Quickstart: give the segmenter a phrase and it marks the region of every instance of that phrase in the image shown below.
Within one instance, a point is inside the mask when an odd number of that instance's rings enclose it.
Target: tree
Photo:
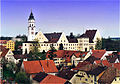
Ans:
[[[19,84],[22,84],[20,83],[25,84],[29,84],[30,82],[25,72],[18,72],[16,75],[15,81]]]
[[[95,46],[95,49],[100,50],[102,47],[102,41],[101,40],[97,38],[97,42]]]
[[[51,59],[49,60],[53,60],[53,58],[57,56],[57,55],[53,53],[57,51],[56,50],[53,45],[52,43],[50,46],[50,51],[48,57]]]
[[[61,44],[63,43],[59,44],[59,50],[63,50],[63,44]]]

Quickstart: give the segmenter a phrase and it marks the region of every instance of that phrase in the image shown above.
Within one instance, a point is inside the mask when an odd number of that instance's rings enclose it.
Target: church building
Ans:
[[[56,50],[60,50],[59,49],[61,43],[63,45],[63,49],[66,50],[82,51],[88,51],[91,49],[89,48],[95,49],[95,44],[96,46],[97,39],[101,40],[101,38],[100,34],[98,30],[86,30],[86,32],[79,37],[74,37],[66,36],[64,32],[58,32],[48,33],[44,33],[41,31],[36,32],[35,29],[36,28],[35,23],[35,19],[33,15],[32,10],[28,20],[28,38],[27,42],[23,43],[22,47],[23,49],[23,54],[27,51],[28,54],[32,49],[33,46],[39,46],[39,51],[42,52],[43,50],[47,52],[48,51],[50,50],[50,46],[53,45]],[[39,45],[35,45],[37,39],[38,43],[39,41]]]

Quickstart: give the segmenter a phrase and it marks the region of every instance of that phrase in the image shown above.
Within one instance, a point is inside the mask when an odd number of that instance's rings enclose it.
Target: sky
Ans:
[[[102,37],[107,37],[111,36],[111,37],[115,36],[120,36],[119,16],[119,0],[2,0],[1,3],[1,36],[11,36],[15,37],[15,36],[20,34],[23,35],[23,34],[27,35],[28,31],[28,18],[30,14],[31,11],[31,9],[35,18],[36,32],[40,30],[41,31],[44,33],[53,32],[63,32],[67,35],[69,35],[71,31],[75,35],[79,34],[83,34],[86,30],[93,29],[97,29],[99,30]]]

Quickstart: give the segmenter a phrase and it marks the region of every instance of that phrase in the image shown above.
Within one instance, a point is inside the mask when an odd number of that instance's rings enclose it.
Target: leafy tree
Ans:
[[[18,72],[16,75],[15,81],[19,84],[29,84],[30,82],[25,72]]]
[[[97,38],[97,42],[95,48],[95,49],[100,50],[102,47],[102,41],[101,40]]]
[[[61,44],[63,43],[59,44],[59,50],[63,50],[63,44]]]

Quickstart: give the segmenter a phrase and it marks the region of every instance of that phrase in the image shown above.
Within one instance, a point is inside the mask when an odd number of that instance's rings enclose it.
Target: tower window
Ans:
[[[33,24],[32,25],[33,27]]]
[[[31,34],[34,34],[34,32],[31,32]]]
[[[34,28],[31,29],[34,30]]]

